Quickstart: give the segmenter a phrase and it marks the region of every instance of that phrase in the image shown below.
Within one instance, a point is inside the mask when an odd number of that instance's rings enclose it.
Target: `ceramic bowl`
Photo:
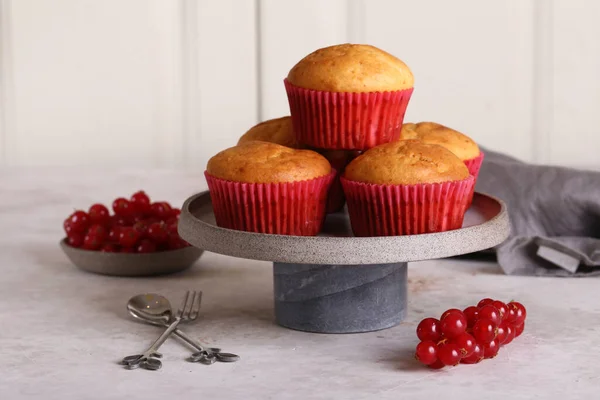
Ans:
[[[190,246],[181,249],[143,254],[113,253],[85,250],[72,247],[67,244],[65,239],[60,241],[60,246],[66,255],[75,266],[86,271],[98,274],[114,276],[133,277],[151,276],[169,274],[179,272],[189,268],[199,259],[203,252],[203,250]]]

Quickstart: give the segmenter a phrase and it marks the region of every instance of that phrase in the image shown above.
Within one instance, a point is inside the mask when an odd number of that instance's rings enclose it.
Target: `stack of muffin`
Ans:
[[[345,44],[320,49],[306,56],[291,69],[284,83],[289,101],[291,116],[265,121],[253,127],[240,138],[237,146],[224,150],[210,159],[205,174],[208,183],[217,225],[226,228],[262,233],[309,236],[319,234],[326,213],[340,211],[346,202],[353,231],[356,236],[384,236],[431,233],[461,228],[466,210],[472,201],[475,182],[484,156],[476,143],[467,136],[440,124],[429,122],[403,124],[404,115],[412,93],[414,80],[411,71],[401,60],[373,46]]]

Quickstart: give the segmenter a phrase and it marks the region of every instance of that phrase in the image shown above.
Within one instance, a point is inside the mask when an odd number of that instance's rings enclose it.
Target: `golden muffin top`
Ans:
[[[239,139],[238,144],[250,141],[263,141],[277,144],[293,148],[300,148],[293,131],[292,121],[290,116],[286,116],[280,118],[272,119],[259,123],[250,129],[243,135]]]
[[[341,44],[320,49],[306,56],[291,69],[287,78],[291,84],[307,89],[336,92],[363,92],[394,91],[412,88],[414,84],[414,78],[412,72],[404,62],[390,54],[373,46],[358,44]]]
[[[451,152],[443,147],[438,145],[427,144],[417,140],[401,140],[371,148],[353,160],[345,169],[344,177],[349,180],[367,183],[408,185],[426,183],[437,183],[461,180],[469,178],[469,172],[463,161]]]
[[[227,149],[220,152],[209,160],[206,171],[211,175],[218,178],[237,182],[258,183],[276,183],[308,180],[327,175],[331,172],[331,166],[327,159],[314,151],[306,150],[299,150],[272,143],[257,141],[249,141]]]
[[[400,139],[416,139],[428,144],[436,144],[445,147],[462,160],[468,160],[479,156],[480,152],[478,145],[469,137],[457,131],[440,124],[432,122],[422,122],[418,123],[407,123],[403,124],[401,132]]]

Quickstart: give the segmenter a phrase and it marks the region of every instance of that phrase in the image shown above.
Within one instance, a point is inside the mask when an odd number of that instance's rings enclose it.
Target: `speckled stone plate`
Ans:
[[[196,247],[191,246],[176,250],[142,254],[105,253],[105,252],[83,250],[69,246],[63,238],[60,243],[61,248],[74,265],[83,270],[97,274],[128,277],[137,277],[169,274],[179,272],[189,268],[199,259],[203,251]]]
[[[490,196],[476,192],[472,205],[468,211],[462,228],[457,230],[428,234],[380,237],[353,237],[347,213],[344,211],[328,216],[322,234],[316,237],[306,237],[252,233],[222,228],[216,225],[209,192],[202,192],[188,199],[183,206],[178,229],[181,237],[196,247],[217,253],[243,258],[288,263],[350,265],[395,263],[442,258],[489,249],[503,242],[508,236],[510,231],[508,214],[503,202]]]

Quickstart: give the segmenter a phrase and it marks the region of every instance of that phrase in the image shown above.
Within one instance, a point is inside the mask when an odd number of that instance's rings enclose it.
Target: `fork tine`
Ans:
[[[192,308],[189,317],[189,321],[193,321],[198,318],[201,305],[201,301],[203,292],[198,290],[196,300],[192,305]]]
[[[190,319],[190,315],[192,311],[195,302],[196,296],[197,298],[197,293],[196,291],[192,291],[192,295],[187,305],[186,312],[184,316],[185,321]]]
[[[190,294],[190,291],[187,291],[182,303],[178,311],[178,316],[181,318],[183,318]]]

